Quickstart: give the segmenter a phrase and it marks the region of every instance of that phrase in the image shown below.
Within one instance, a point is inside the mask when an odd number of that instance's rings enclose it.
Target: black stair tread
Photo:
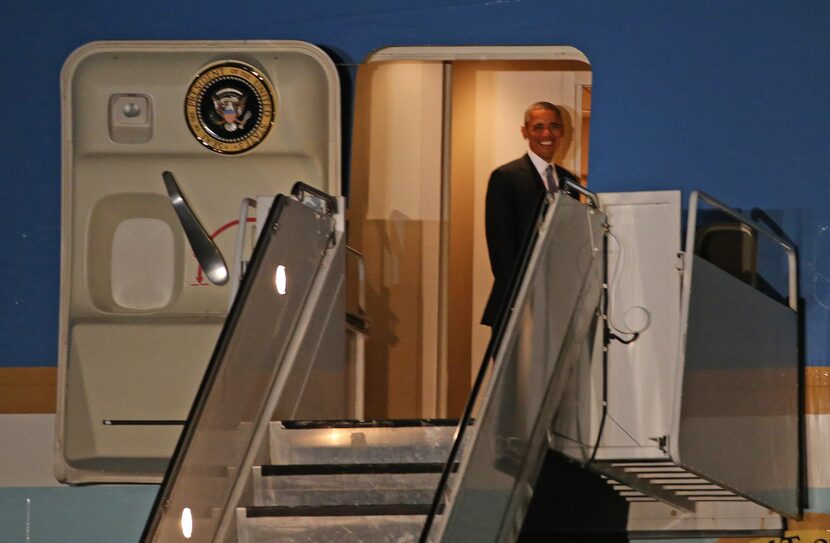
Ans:
[[[343,464],[306,464],[284,465],[261,465],[261,476],[315,475],[367,474],[406,474],[429,473],[441,473],[446,463],[440,462],[431,463],[365,463]],[[458,465],[456,464],[453,471],[457,471]]]
[[[288,430],[313,429],[340,428],[389,428],[412,427],[433,427],[454,426],[458,426],[458,419],[368,419],[366,420],[297,420],[280,421],[283,427]]]
[[[246,517],[251,518],[274,517],[321,517],[328,516],[332,517],[341,516],[406,516],[419,515],[424,516],[429,513],[432,504],[368,504],[366,505],[333,505],[311,506],[255,506],[246,508]],[[439,515],[443,509],[443,505],[438,511]]]

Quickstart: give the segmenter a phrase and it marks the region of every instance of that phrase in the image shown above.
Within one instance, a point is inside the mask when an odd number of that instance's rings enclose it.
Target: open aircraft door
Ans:
[[[83,46],[69,57],[62,72],[62,217],[61,288],[55,474],[59,481],[76,484],[99,482],[159,482],[171,456],[225,318],[232,289],[234,244],[241,228],[253,228],[254,217],[239,211],[240,200],[254,196],[288,193],[297,180],[337,197],[341,184],[339,80],[332,60],[314,45],[292,41],[202,42],[98,42]],[[331,407],[332,417],[350,416],[340,403]]]

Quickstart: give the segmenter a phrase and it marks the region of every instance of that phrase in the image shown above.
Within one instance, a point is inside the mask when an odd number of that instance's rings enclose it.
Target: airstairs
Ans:
[[[507,308],[496,328],[462,420],[375,421],[338,419],[335,405],[348,403],[331,374],[330,398],[308,384],[327,381],[327,362],[343,343],[345,236],[337,199],[301,189],[275,200],[211,360],[142,538],[144,542],[174,542],[517,541],[546,454],[553,448],[599,473],[631,506],[627,530],[642,537],[713,534],[777,534],[784,526],[783,518],[801,514],[795,311],[696,256],[694,247],[674,252],[670,274],[678,290],[653,277],[648,285],[678,298],[661,310],[647,302],[636,306],[659,326],[675,328],[676,344],[663,352],[662,370],[634,372],[630,367],[649,363],[637,357],[637,340],[648,351],[661,341],[648,335],[649,321],[623,332],[605,324],[615,316],[608,290],[622,254],[609,249],[608,232],[618,220],[615,240],[622,248],[651,220],[665,221],[663,202],[656,203],[657,216],[631,222],[630,212],[645,202],[610,196],[581,203],[561,193],[542,202],[537,229],[527,242]],[[752,403],[753,386],[742,387],[746,397],[733,401],[737,386],[750,380],[775,396],[773,411],[761,413]],[[669,414],[631,400],[637,392],[656,397]],[[731,325],[746,337],[719,339],[699,334],[728,332]],[[654,255],[656,242],[639,251],[645,271]],[[708,344],[722,349],[736,341],[725,361]],[[756,435],[766,429],[792,442]],[[613,397],[617,380],[630,392]],[[760,225],[752,225],[752,236],[767,235]],[[643,285],[635,270],[627,285]],[[730,431],[749,444],[751,450],[730,438]],[[730,454],[722,454],[723,445],[714,438],[729,441]],[[721,307],[717,292],[732,309]]]
[[[537,232],[524,251],[524,281],[515,285],[512,318],[502,320],[488,357],[507,362],[485,365],[475,385],[474,396],[462,421],[371,422],[298,422],[304,385],[312,372],[325,372],[328,322],[342,311],[342,261],[345,242],[334,199],[311,196],[316,205],[305,205],[299,196],[276,199],[210,364],[144,536],[145,541],[308,541],[494,540],[515,537],[548,444],[547,430],[575,360],[589,345],[601,292],[603,214],[568,198],[545,202]],[[551,285],[546,279],[559,261],[571,261],[567,277]],[[286,276],[284,289],[274,285],[280,268]]]

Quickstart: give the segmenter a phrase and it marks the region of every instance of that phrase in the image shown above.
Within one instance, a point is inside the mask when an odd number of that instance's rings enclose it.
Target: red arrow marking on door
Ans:
[[[212,234],[209,236],[211,240],[215,239],[220,234],[230,228],[239,224],[239,220],[237,219],[223,225]],[[200,264],[197,269],[196,279],[196,283],[192,283],[191,286],[210,286],[210,283],[204,281],[203,270]],[[252,217],[248,217],[245,222],[249,223],[256,222],[256,218]]]

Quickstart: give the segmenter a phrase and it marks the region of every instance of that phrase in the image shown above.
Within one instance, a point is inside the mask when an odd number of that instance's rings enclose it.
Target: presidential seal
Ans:
[[[223,154],[238,154],[248,151],[257,145],[265,138],[274,122],[275,114],[274,94],[269,81],[253,66],[237,61],[227,61],[208,66],[194,79],[187,92],[185,102],[185,116],[189,128],[197,140],[212,151]]]

